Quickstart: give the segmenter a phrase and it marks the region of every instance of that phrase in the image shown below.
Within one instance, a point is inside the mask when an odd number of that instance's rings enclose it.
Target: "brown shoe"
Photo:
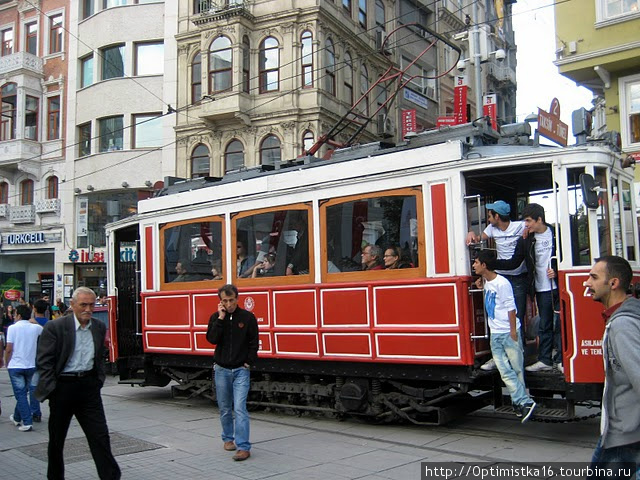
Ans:
[[[250,452],[245,450],[238,450],[236,454],[232,457],[234,461],[243,461],[249,458],[250,456]]]
[[[234,451],[236,450],[236,446],[234,442],[232,441],[226,441],[228,442],[224,442],[224,450],[229,451]]]

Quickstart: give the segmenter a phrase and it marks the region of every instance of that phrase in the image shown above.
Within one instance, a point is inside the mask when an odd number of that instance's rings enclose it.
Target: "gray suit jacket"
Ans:
[[[73,312],[57,319],[48,321],[45,325],[38,343],[36,363],[40,377],[35,392],[36,399],[43,402],[55,390],[59,374],[63,371],[71,356],[75,347],[75,322]],[[91,329],[93,336],[95,350],[94,355],[94,368],[101,383],[105,381],[104,356],[106,327],[99,319],[91,318],[92,325]]]

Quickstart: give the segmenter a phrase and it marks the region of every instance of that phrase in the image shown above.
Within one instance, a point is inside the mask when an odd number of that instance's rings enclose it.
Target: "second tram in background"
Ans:
[[[252,375],[250,403],[259,406],[367,416],[381,420],[404,419],[417,423],[444,423],[455,416],[491,403],[505,412],[500,380],[496,372],[482,372],[478,367],[490,356],[481,292],[474,291],[471,267],[473,252],[464,242],[468,231],[480,232],[485,226],[485,204],[500,198],[511,203],[514,221],[528,202],[544,204],[549,222],[556,223],[564,372],[527,373],[526,382],[539,405],[538,417],[565,419],[575,416],[574,405],[601,399],[603,372],[600,342],[603,330],[600,305],[586,295],[584,284],[594,258],[612,253],[627,258],[639,276],[638,230],[632,169],[623,167],[621,156],[606,145],[584,145],[566,148],[531,146],[526,125],[504,126],[502,136],[480,123],[454,127],[445,132],[426,132],[392,148],[376,143],[336,151],[331,160],[301,159],[279,165],[275,171],[247,170],[216,179],[198,179],[169,185],[154,198],[140,202],[138,216],[108,225],[111,357],[117,364],[122,382],[161,387],[175,379],[174,393],[212,395],[211,369],[214,347],[204,338],[209,318],[217,307],[217,287],[232,282],[240,289],[239,305],[257,315],[260,331],[259,360]],[[404,268],[361,270],[361,251],[366,245],[398,249]],[[535,304],[528,303],[527,323],[535,316]],[[535,357],[535,339],[526,346],[530,358]]]

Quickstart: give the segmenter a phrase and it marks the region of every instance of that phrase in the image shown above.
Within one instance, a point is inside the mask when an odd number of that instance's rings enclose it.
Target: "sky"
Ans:
[[[512,19],[517,49],[517,66],[516,70],[517,84],[516,113],[519,121],[523,121],[528,114],[538,112],[538,107],[548,111],[553,97],[559,98],[561,110],[561,120],[569,126],[569,146],[575,141],[571,131],[571,112],[581,107],[592,109],[592,93],[583,87],[579,87],[572,81],[560,75],[557,68],[554,64],[556,43],[553,0],[518,0],[512,7],[513,15]]]

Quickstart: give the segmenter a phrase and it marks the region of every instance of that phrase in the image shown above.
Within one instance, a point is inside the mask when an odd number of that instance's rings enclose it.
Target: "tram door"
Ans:
[[[116,293],[117,297],[117,311],[116,315],[118,355],[118,367],[121,377],[126,378],[123,371],[135,367],[131,363],[136,356],[141,356],[143,352],[142,333],[140,321],[141,317],[140,287],[140,266],[138,224],[114,231],[115,238],[114,247],[116,254],[114,260]]]

